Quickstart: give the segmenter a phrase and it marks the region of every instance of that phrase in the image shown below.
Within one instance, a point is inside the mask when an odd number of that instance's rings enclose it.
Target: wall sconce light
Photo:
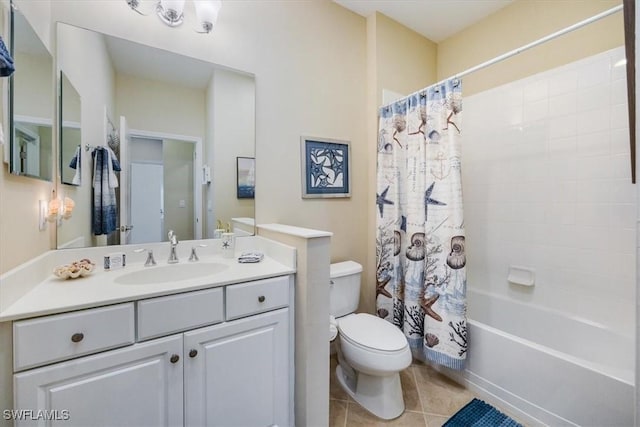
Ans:
[[[196,16],[199,27],[195,32],[202,33],[210,33],[216,23],[221,6],[221,0],[193,0],[195,8]],[[176,27],[181,25],[184,20],[184,14],[185,0],[155,0],[155,11],[162,22],[171,27]],[[147,15],[142,4],[146,0],[125,0],[130,8],[141,15]]]
[[[61,225],[62,219],[69,219],[72,215],[76,203],[69,197],[64,197],[64,199],[56,198],[54,192],[54,196],[50,201],[42,200],[39,201],[39,228],[41,231],[46,229],[47,222],[57,222],[57,225]]]
[[[61,215],[61,218],[66,220],[70,218],[71,218],[75,206],[75,202],[69,197],[64,197],[63,202]]]

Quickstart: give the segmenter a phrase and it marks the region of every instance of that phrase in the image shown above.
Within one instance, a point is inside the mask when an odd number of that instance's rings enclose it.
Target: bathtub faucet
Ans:
[[[169,264],[179,263],[176,252],[176,247],[179,242],[178,241],[177,235],[175,234],[173,230],[169,230],[168,235],[168,237],[170,245],[170,253],[168,261]]]

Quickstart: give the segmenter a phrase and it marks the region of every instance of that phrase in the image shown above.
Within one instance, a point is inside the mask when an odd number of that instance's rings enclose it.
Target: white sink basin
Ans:
[[[228,265],[217,263],[198,262],[198,263],[179,264],[156,267],[148,267],[143,270],[127,273],[115,279],[114,283],[125,285],[147,285],[194,279],[200,278],[218,273],[228,269]]]

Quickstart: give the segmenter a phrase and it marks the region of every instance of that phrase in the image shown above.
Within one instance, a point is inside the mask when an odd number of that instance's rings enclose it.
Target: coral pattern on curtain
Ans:
[[[461,83],[459,79],[453,79],[380,108],[377,165],[377,223],[376,254],[377,276],[376,298],[378,315],[401,328],[408,339],[414,357],[421,360],[429,360],[454,369],[463,369],[467,351],[465,244],[461,176],[461,120],[462,102]]]

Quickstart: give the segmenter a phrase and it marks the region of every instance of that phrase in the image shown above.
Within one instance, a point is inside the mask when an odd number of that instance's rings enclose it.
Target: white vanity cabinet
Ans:
[[[289,425],[289,381],[288,326],[289,310],[286,308],[190,332],[184,334],[185,374],[185,426],[284,426]]]
[[[38,419],[37,411],[44,410],[42,417],[48,416],[57,418],[59,425],[86,426],[180,426],[183,419],[183,383],[182,336],[173,336],[56,364],[14,375],[14,392],[16,409],[34,411],[33,415],[16,421],[16,426],[31,425],[51,425],[43,419]]]
[[[121,304],[122,310],[135,308],[135,316],[129,314],[119,327],[126,331],[127,321],[131,329],[136,331],[136,343],[121,342],[121,347],[100,352],[99,341],[93,334],[85,334],[96,341],[94,354],[79,356],[84,353],[58,351],[52,359],[40,358],[41,364],[51,364],[20,371],[17,367],[14,376],[14,407],[19,410],[33,411],[31,417],[44,416],[55,417],[59,420],[52,423],[43,418],[16,421],[16,425],[113,426],[287,426],[293,424],[293,306],[293,276],[290,275],[140,300]],[[69,332],[80,333],[87,327],[84,323],[73,324],[73,318],[89,319],[105,310],[112,312],[115,305],[14,322],[14,343],[20,343],[21,347],[14,347],[17,361],[30,347],[20,335],[31,323],[48,325],[54,332],[64,326],[65,340]],[[73,359],[59,362],[65,356]]]

